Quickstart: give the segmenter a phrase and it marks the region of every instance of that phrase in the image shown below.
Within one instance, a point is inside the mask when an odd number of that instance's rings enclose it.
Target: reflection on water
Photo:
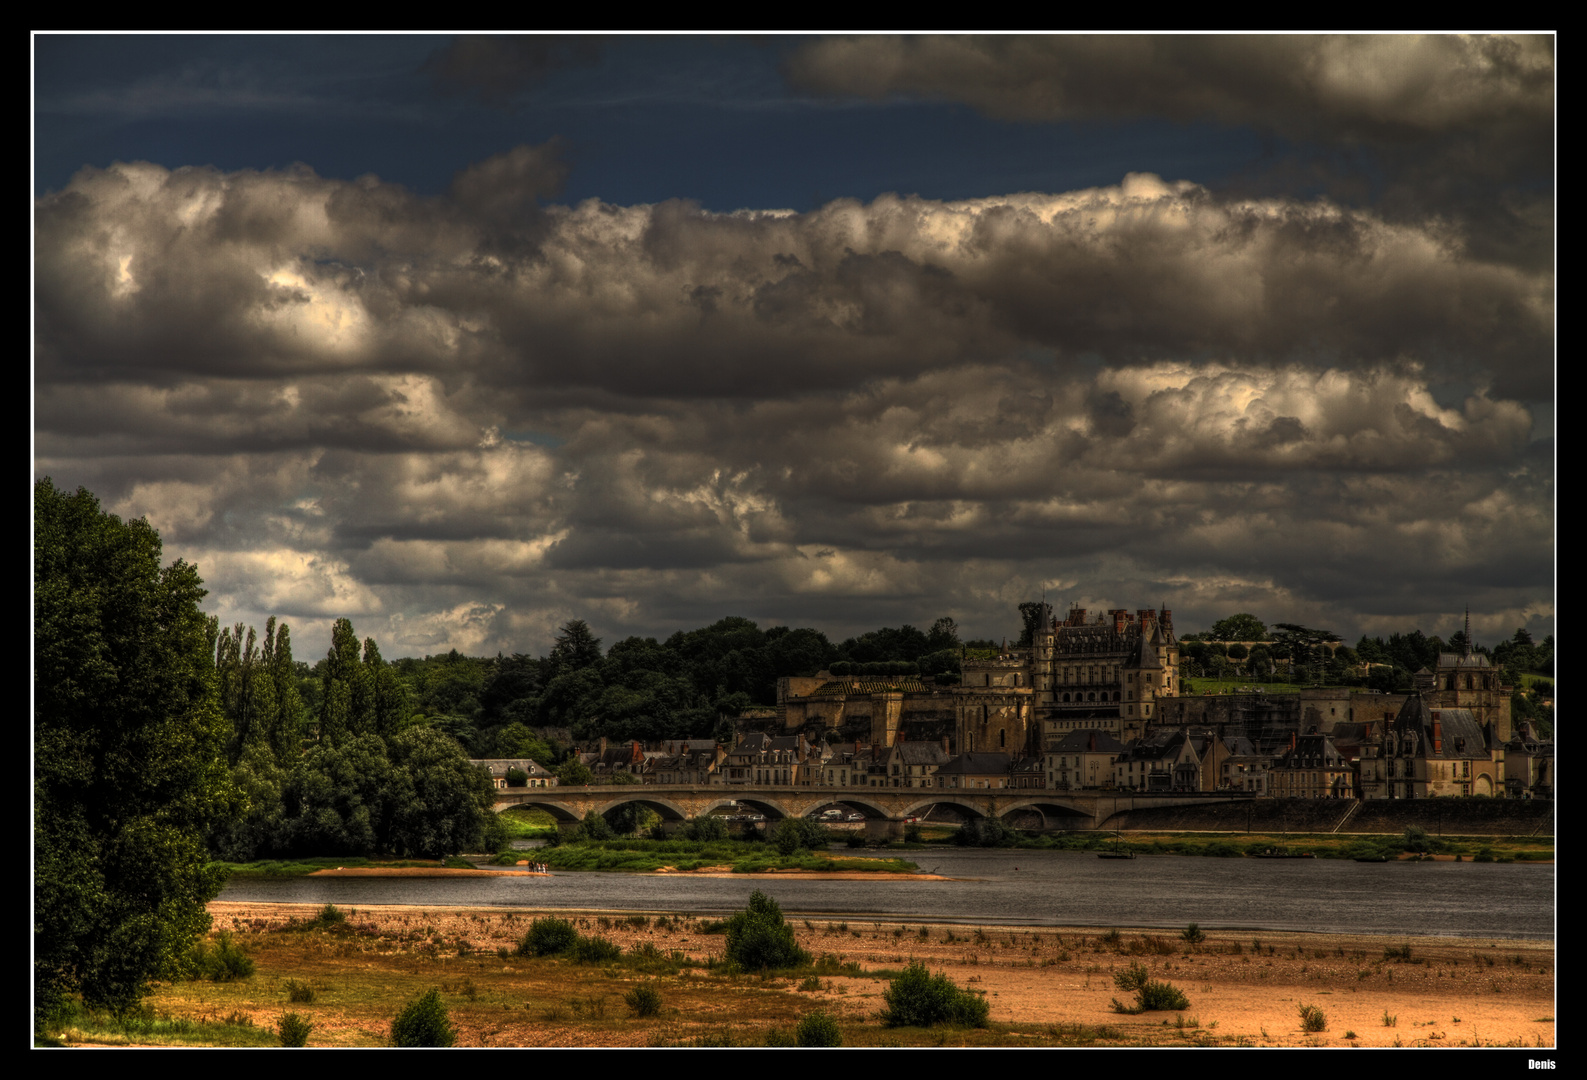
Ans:
[[[1367,864],[1336,860],[1263,860],[1144,855],[1132,861],[1100,860],[1088,853],[942,849],[913,853],[921,868],[961,880],[946,881],[869,880],[851,881],[582,873],[474,879],[335,878],[239,879],[227,885],[219,900],[346,905],[509,906],[718,914],[742,907],[752,889],[766,889],[787,912],[983,924],[1179,927],[1195,921],[1204,927],[1552,939],[1554,935],[1554,865],[1448,863],[1442,862]]]

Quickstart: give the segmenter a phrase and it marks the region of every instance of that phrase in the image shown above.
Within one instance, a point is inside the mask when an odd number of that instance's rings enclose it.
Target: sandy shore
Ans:
[[[1555,950],[1552,942],[1208,930],[1204,943],[1189,944],[1175,931],[1121,928],[1112,942],[1096,927],[997,928],[887,920],[845,921],[788,914],[801,945],[816,955],[830,954],[868,969],[900,967],[917,958],[966,987],[987,992],[993,1023],[1106,1027],[1128,1042],[1274,1046],[1555,1046]],[[486,955],[514,944],[530,918],[543,913],[573,919],[627,949],[647,942],[697,958],[720,957],[725,939],[686,928],[666,931],[629,925],[623,912],[382,906],[357,908],[353,918],[361,927],[400,936],[416,917],[443,937],[461,936]],[[1113,999],[1133,1000],[1114,985],[1114,975],[1136,962],[1183,990],[1191,1003],[1183,1013],[1120,1015]],[[255,933],[315,914],[314,905],[212,902],[216,928]],[[857,1021],[881,1009],[882,980],[830,978],[809,999]],[[1326,1031],[1302,1032],[1299,1006],[1314,1005],[1326,1014]],[[527,1031],[497,1045],[546,1045],[547,1034]]]
[[[683,871],[666,865],[652,872],[658,874],[685,874],[709,877],[733,877],[746,879],[791,877],[826,880],[890,880],[911,881],[954,880],[945,876],[920,873],[889,873],[854,871],[836,871],[776,870],[752,874],[736,874],[729,865]],[[400,877],[413,878],[507,876],[553,876],[549,873],[516,869],[473,869],[426,867],[385,868],[381,867],[356,867],[352,868],[330,868],[313,872],[305,876],[322,877]]]

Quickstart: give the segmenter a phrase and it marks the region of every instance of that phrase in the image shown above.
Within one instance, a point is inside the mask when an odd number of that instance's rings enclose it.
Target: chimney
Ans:
[[[1441,715],[1439,711],[1433,711],[1432,740],[1434,754],[1441,754],[1442,748]]]
[[[1109,612],[1113,619],[1114,625],[1114,632],[1121,635],[1128,620],[1128,612],[1124,609],[1114,609]]]

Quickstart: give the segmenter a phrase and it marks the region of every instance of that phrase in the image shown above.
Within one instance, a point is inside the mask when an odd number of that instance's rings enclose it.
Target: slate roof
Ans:
[[[1117,754],[1123,752],[1124,746],[1109,732],[1093,729],[1083,729],[1067,733],[1049,752],[1062,754],[1107,753]]]
[[[1472,758],[1488,758],[1489,754],[1483,729],[1469,709],[1430,707],[1419,693],[1408,699],[1393,722],[1391,732],[1400,737],[1413,732],[1418,738],[1418,753],[1426,757],[1447,759]],[[1434,744],[1434,720],[1439,725],[1441,746],[1436,750]]]
[[[938,770],[938,775],[1007,775],[1011,772],[1012,760],[1007,754],[999,752],[972,752],[958,755],[943,765]]]

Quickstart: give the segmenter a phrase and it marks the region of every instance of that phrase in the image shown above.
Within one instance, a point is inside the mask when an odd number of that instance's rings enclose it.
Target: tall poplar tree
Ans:
[[[356,710],[364,704],[368,696],[362,688],[363,667],[357,639],[350,620],[342,618],[334,622],[331,646],[326,658],[321,683],[321,699],[318,720],[318,740],[321,745],[338,746],[355,732]]]

